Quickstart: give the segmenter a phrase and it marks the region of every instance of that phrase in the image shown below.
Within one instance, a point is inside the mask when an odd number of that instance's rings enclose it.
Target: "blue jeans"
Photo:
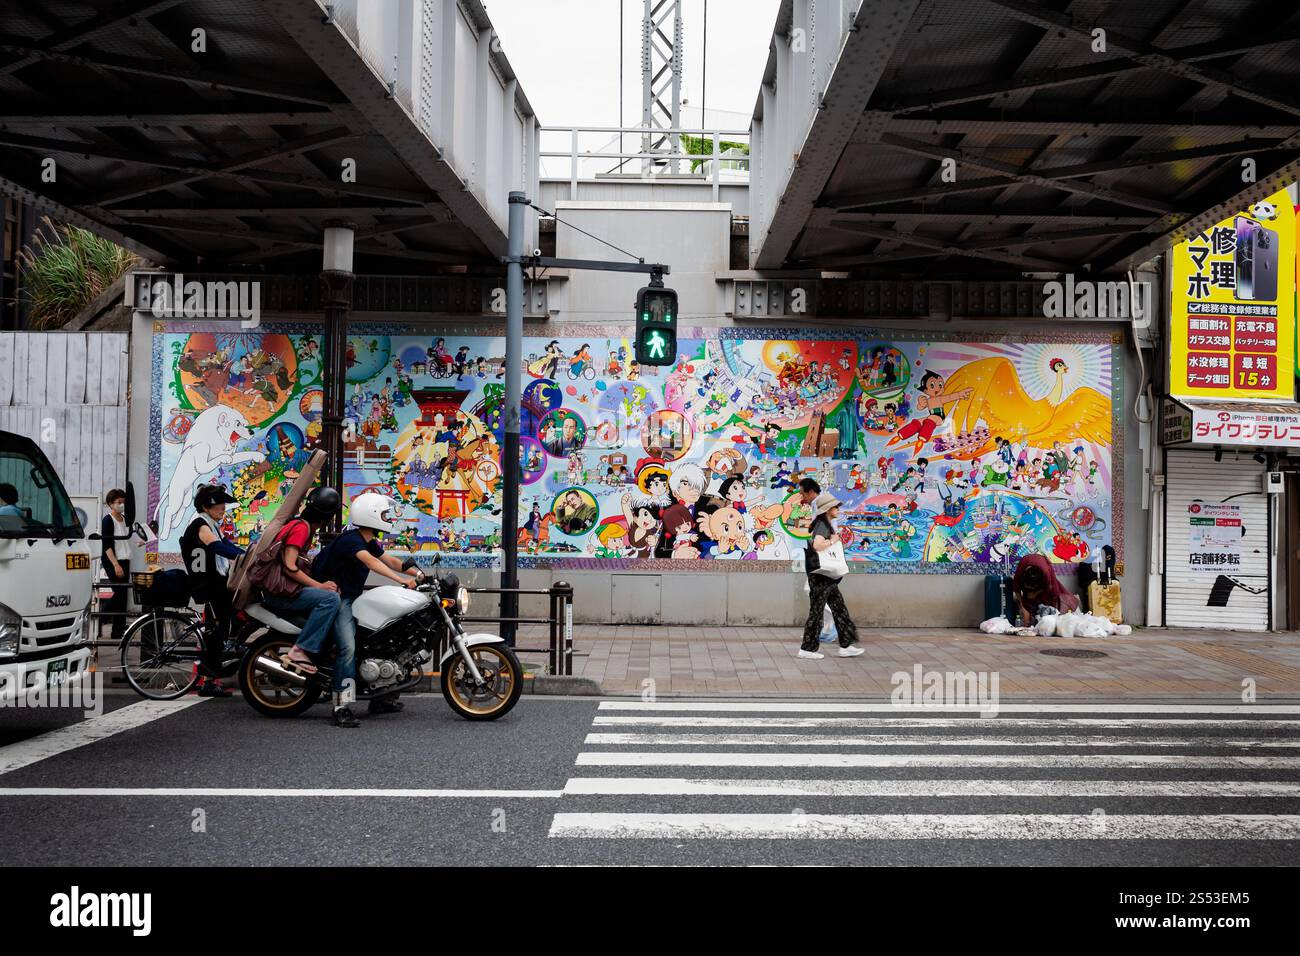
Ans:
[[[294,597],[269,596],[264,603],[272,609],[308,614],[307,619],[299,634],[296,642],[297,646],[311,654],[319,654],[340,610],[340,598],[337,592],[319,588],[303,588]]]
[[[333,631],[336,644],[336,657],[333,690],[340,693],[349,681],[355,683],[356,624],[352,609],[354,599],[346,598],[341,600],[338,613],[334,620]]]

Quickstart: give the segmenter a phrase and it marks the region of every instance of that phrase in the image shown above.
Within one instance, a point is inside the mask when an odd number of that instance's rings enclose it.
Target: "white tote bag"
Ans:
[[[817,553],[819,566],[813,573],[820,574],[838,580],[848,573],[848,568],[844,554],[842,541],[836,539],[828,549]]]

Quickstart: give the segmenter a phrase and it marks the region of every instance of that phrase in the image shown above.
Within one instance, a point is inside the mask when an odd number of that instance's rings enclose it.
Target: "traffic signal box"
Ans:
[[[672,366],[676,360],[677,293],[673,290],[658,286],[650,286],[639,289],[636,302],[636,317],[635,356],[638,363],[647,366]]]

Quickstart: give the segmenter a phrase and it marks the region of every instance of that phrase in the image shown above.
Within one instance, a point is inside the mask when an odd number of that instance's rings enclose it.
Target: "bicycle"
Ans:
[[[204,614],[192,607],[150,606],[126,628],[120,643],[120,655],[122,671],[131,687],[144,698],[154,700],[175,700],[191,692],[199,682],[204,650],[216,624],[215,618],[206,621]],[[224,642],[219,678],[228,679],[237,673],[249,629],[236,614]]]
[[[593,380],[596,374],[594,367],[589,363],[579,361],[570,363],[568,369],[568,378],[575,381],[580,379]]]

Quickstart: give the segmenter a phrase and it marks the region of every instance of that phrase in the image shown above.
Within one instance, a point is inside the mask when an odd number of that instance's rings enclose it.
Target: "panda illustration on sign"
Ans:
[[[1254,218],[1260,221],[1270,221],[1276,219],[1278,214],[1277,208],[1270,202],[1266,200],[1261,200],[1253,204],[1249,209],[1249,214]]]
[[[205,410],[197,417],[187,434],[179,459],[155,512],[159,540],[166,540],[181,524],[190,507],[194,490],[201,481],[222,466],[264,461],[266,456],[261,451],[235,451],[236,446],[254,433],[241,412],[227,406],[217,405]]]

